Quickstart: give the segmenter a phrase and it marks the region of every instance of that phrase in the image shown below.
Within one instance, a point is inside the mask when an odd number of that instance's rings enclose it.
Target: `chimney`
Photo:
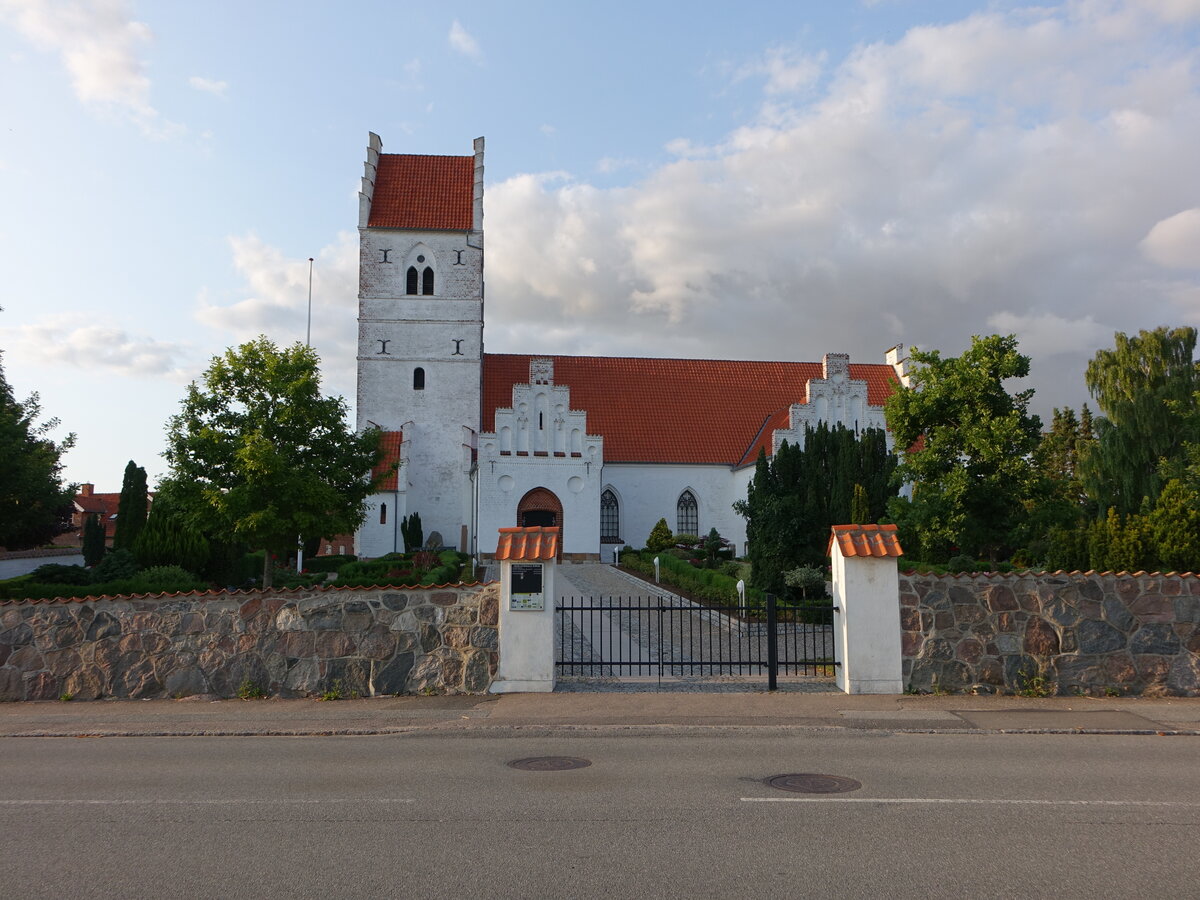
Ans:
[[[90,483],[84,483],[80,485],[80,495],[84,497],[89,497],[93,496],[94,490],[94,484]]]

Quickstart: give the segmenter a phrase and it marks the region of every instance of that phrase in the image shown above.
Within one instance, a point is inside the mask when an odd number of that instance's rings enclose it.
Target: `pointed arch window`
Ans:
[[[406,294],[411,295],[415,295],[419,293],[419,274],[416,266],[411,266],[407,269],[406,276]]]
[[[425,370],[421,367],[415,367],[413,374],[413,390],[425,390]]]
[[[427,266],[422,273],[422,288],[421,293],[424,295],[434,295],[435,289],[434,272],[432,268]]]
[[[606,489],[602,494],[600,500],[600,526],[602,542],[619,542],[619,503],[613,491]]]
[[[680,496],[677,503],[677,534],[690,534],[694,535],[699,533],[698,514],[698,505],[694,494],[689,490],[685,490]]]

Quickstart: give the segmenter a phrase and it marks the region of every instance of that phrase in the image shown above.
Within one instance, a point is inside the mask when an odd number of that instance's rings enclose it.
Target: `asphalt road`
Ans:
[[[736,728],[703,735],[630,736],[621,729],[533,737],[511,733],[262,738],[7,738],[0,741],[0,896],[7,897],[756,897],[1023,897],[1198,896],[1200,881],[1200,744],[1191,737],[1064,735],[960,735],[803,730],[777,735]],[[789,773],[835,774],[859,780],[862,788],[839,796],[789,793],[766,786],[764,778]],[[513,759],[558,754],[587,758],[591,766],[573,771],[529,772],[508,767]]]

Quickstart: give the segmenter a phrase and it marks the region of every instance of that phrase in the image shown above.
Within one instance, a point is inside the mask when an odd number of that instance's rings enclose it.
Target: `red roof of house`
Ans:
[[[534,561],[551,560],[556,558],[559,533],[559,526],[527,526],[525,527],[508,527],[500,528],[497,550],[495,556],[496,560]]]
[[[77,494],[74,499],[76,504],[84,514],[100,514],[106,516],[115,515],[118,510],[121,493],[103,493]]]
[[[832,526],[831,535],[826,555],[832,554],[834,543],[836,541],[844,557],[874,557],[881,558],[903,556],[903,551],[898,541],[897,526],[893,524],[877,525],[871,524]]]
[[[402,443],[403,439],[401,431],[383,431],[381,445],[383,453],[381,461],[372,471],[372,477],[377,476],[399,463]],[[398,467],[383,478],[376,489],[378,491],[396,491],[398,487]]]
[[[788,406],[807,401],[807,380],[823,378],[821,363],[607,357],[553,356],[554,383],[570,387],[571,408],[586,411],[588,433],[604,437],[604,462],[680,463],[736,465],[753,464],[760,446],[771,452],[771,430],[788,426]],[[495,409],[511,407],[513,386],[529,382],[529,362],[536,354],[483,354],[483,432],[495,431]],[[887,364],[850,364],[850,378],[867,381],[868,403],[880,406],[893,390],[895,371]]]
[[[407,229],[469,231],[473,228],[474,156],[443,156],[396,154],[380,154],[378,163],[368,223],[369,227]]]

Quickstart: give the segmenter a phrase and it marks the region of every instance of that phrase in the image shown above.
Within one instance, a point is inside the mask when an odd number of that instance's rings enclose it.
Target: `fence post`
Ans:
[[[777,639],[777,621],[776,598],[774,594],[765,594],[768,638],[768,691],[777,691],[778,656]]]
[[[554,634],[557,616],[554,577],[559,535],[558,527],[501,527],[496,557],[501,566],[501,596],[499,606],[499,659],[497,672],[490,688],[490,693],[527,692],[549,692],[554,690],[556,678]]]

